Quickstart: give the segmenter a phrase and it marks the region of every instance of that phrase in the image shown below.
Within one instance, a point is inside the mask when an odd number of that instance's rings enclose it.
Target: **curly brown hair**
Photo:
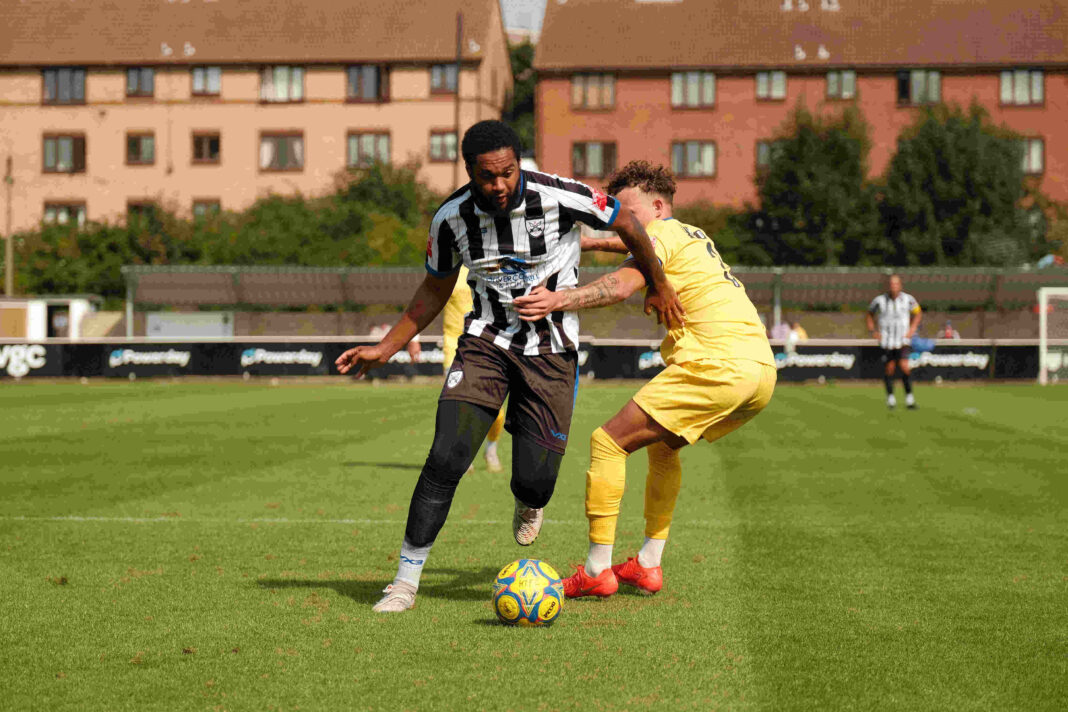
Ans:
[[[646,193],[657,194],[671,204],[677,188],[673,174],[669,169],[661,165],[656,165],[644,160],[632,161],[611,175],[605,189],[607,193],[614,195],[626,188],[637,188]]]

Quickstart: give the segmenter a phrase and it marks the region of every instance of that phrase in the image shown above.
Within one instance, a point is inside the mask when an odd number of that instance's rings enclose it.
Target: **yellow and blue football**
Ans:
[[[564,600],[563,584],[557,571],[545,562],[535,559],[519,559],[502,568],[494,581],[492,604],[498,619],[507,625],[528,626],[548,626],[557,619],[562,609]]]

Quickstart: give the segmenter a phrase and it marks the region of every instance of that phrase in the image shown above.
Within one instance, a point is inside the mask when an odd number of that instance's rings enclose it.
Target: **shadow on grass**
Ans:
[[[453,576],[451,580],[440,582],[424,582],[420,585],[418,596],[460,601],[489,601],[492,593],[492,582],[498,570],[493,567],[474,570],[438,569],[426,569],[424,576],[436,577],[442,575]],[[296,588],[317,589],[328,589],[361,603],[373,604],[381,598],[383,590],[393,579],[385,579],[372,581],[285,579],[263,579],[256,582],[261,588],[272,589],[292,589]]]
[[[344,467],[362,467],[388,469],[413,470],[422,470],[423,464],[414,464],[390,462],[373,462],[349,461],[341,463]]]

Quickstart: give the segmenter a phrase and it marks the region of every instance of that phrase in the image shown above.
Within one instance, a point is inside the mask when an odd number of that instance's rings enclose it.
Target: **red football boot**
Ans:
[[[628,558],[625,563],[614,565],[612,571],[619,582],[635,587],[641,592],[647,594],[654,594],[663,588],[662,567],[642,567],[638,562],[637,557]]]
[[[579,565],[574,575],[563,579],[564,594],[568,598],[576,598],[588,596],[607,597],[615,593],[618,589],[618,584],[615,576],[611,568],[606,568],[596,577],[589,576],[585,571],[584,566]]]

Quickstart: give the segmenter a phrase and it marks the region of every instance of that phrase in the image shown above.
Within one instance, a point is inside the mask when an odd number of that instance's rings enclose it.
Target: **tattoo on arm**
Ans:
[[[622,298],[616,294],[619,280],[614,274],[608,274],[589,284],[582,287],[562,292],[564,296],[561,306],[563,310],[569,311],[579,309],[604,306],[620,302]]]

